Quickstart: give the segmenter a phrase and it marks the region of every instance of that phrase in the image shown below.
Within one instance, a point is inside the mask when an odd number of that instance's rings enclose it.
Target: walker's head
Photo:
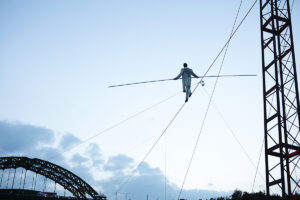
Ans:
[[[185,69],[188,65],[186,64],[188,63],[185,63],[183,65]]]

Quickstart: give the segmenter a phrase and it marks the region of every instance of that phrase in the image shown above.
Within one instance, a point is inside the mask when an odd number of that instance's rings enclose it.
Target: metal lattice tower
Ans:
[[[299,97],[294,48],[291,19],[289,0],[260,0],[261,39],[262,57],[263,83],[264,111],[265,156],[266,168],[266,190],[267,194],[276,193],[280,195],[285,199],[299,199],[300,186],[299,181],[300,176],[299,171],[300,150],[299,129],[300,122],[299,113]]]

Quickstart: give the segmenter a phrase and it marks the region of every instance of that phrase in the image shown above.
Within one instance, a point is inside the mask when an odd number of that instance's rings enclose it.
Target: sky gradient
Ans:
[[[72,166],[74,155],[89,157],[85,153],[91,144],[96,144],[101,150],[102,159],[106,162],[119,155],[123,155],[130,160],[131,167],[139,163],[145,154],[182,104],[184,100],[180,81],[174,81],[108,89],[107,85],[170,78],[176,77],[185,61],[199,76],[204,73],[220,50],[229,36],[240,0],[195,1],[157,0],[101,1],[57,0],[47,1],[29,0],[25,1],[7,0],[0,0],[0,119],[2,123],[22,124],[35,127],[44,127],[53,133],[54,155],[65,135],[71,135],[67,142],[73,137],[80,141],[84,141],[132,115],[173,95],[179,93],[175,97],[63,154],[67,159],[65,166]],[[212,104],[202,132],[196,154],[184,188],[190,190],[198,189],[214,191],[231,191],[237,188],[251,192],[255,173],[255,169],[241,148],[238,142],[242,144],[252,161],[257,164],[263,137],[263,108],[259,19],[259,6],[257,4],[231,42],[221,74],[258,74],[253,78],[220,78],[213,101],[217,108]],[[215,79],[205,79],[205,87],[199,87],[188,103],[146,160],[149,169],[157,169],[162,177],[166,176],[171,185],[181,186],[191,153],[202,122],[209,98],[206,93],[211,93]],[[299,62],[300,3],[295,1],[292,15],[296,58]],[[92,167],[89,176],[112,178],[110,184],[120,180],[110,174],[102,167]],[[18,140],[2,151],[11,154],[16,153],[24,155],[30,151],[31,145],[19,151],[17,146],[22,142]],[[239,22],[254,1],[243,1]],[[258,175],[254,190],[264,190],[264,178]],[[220,58],[208,74],[216,74],[220,65]],[[259,171],[264,175],[264,159],[260,160]],[[47,160],[52,154],[50,150],[43,158]],[[63,160],[48,160],[63,165]],[[105,192],[113,192],[113,185]],[[32,153],[31,156],[39,157],[39,153]],[[45,146],[44,138],[38,137]]]

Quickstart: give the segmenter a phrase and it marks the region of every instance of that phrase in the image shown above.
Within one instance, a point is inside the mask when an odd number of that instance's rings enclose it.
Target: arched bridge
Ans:
[[[12,169],[23,168],[41,175],[49,179],[62,186],[67,190],[71,192],[74,196],[80,199],[86,199],[90,198],[97,199],[105,199],[105,196],[98,195],[98,193],[87,183],[79,177],[70,171],[50,162],[43,160],[35,158],[32,159],[27,157],[0,157],[0,169],[4,170],[7,169]]]

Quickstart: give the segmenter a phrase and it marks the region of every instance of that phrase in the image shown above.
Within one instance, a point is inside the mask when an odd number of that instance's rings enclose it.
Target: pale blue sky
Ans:
[[[83,140],[94,135],[125,118],[181,90],[181,83],[174,81],[109,89],[108,85],[114,84],[175,77],[179,72],[183,62],[187,62],[199,76],[204,73],[229,36],[240,0],[192,1],[166,0],[92,1],[58,0],[34,1],[0,0],[0,120],[19,121],[23,123],[46,127],[54,131],[58,137],[68,132]],[[263,133],[260,33],[259,28],[259,10],[258,3],[232,41],[223,69],[223,74],[259,74],[254,78],[242,78],[220,79],[214,99],[216,104],[253,160],[257,163]],[[198,151],[186,183],[188,189],[206,189],[226,191],[238,188],[251,191],[255,170],[235,140],[215,109],[212,106],[200,140]],[[164,153],[167,148],[167,178],[179,186],[182,182],[189,157],[201,124],[208,99],[203,89],[199,87],[195,94],[168,131],[166,143],[162,140],[147,160],[152,167],[159,167],[165,172]],[[162,131],[184,100],[184,94],[180,94],[163,104],[93,140],[99,145],[104,155],[109,156],[124,153],[139,162],[154,141],[153,137]],[[299,61],[300,5],[296,0],[293,15],[294,40],[296,51],[296,61]],[[248,0],[243,3],[238,23],[253,2]],[[213,78],[206,81],[205,89],[210,93],[214,82]],[[264,188],[264,181],[258,176],[255,189]],[[210,74],[216,74],[220,62],[218,61]],[[264,175],[263,158],[259,168]],[[73,151],[83,152],[84,146]]]

